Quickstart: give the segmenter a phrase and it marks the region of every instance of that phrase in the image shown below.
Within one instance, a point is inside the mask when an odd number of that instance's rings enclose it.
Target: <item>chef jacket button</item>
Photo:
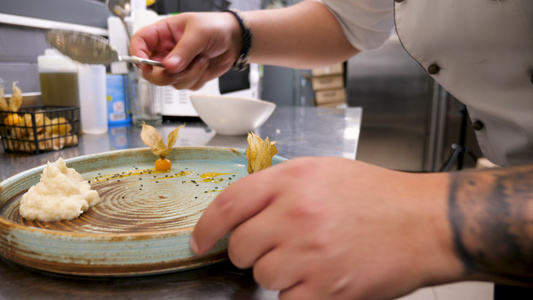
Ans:
[[[472,127],[474,130],[478,131],[484,128],[484,124],[480,120],[476,120],[478,121],[473,122]]]
[[[428,66],[427,70],[429,74],[434,75],[438,73],[440,69],[440,67],[436,64],[432,64]]]

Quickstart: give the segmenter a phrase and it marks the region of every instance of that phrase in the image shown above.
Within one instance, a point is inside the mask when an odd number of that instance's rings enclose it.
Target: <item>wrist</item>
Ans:
[[[421,263],[424,267],[424,285],[432,285],[474,279],[474,274],[467,274],[463,264],[457,254],[455,247],[453,230],[451,224],[448,213],[449,209],[449,190],[450,178],[448,173],[438,173],[436,174],[418,176],[418,185],[422,187],[420,197],[421,201],[419,209],[422,217],[421,224],[425,224],[427,230],[425,234],[428,238],[426,240],[426,254],[422,253]]]
[[[232,9],[223,11],[232,15],[237,21],[239,25],[240,31],[240,35],[236,35],[237,45],[240,45],[240,51],[238,52],[238,56],[233,66],[233,69],[241,71],[246,69],[248,65],[249,57],[253,38],[251,30],[249,24],[241,12],[235,9]],[[239,49],[239,47],[236,48]]]

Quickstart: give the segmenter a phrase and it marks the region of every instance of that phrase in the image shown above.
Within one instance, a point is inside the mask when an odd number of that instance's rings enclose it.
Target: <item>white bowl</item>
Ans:
[[[219,134],[224,135],[244,135],[262,125],[272,114],[276,106],[274,103],[261,100],[228,96],[198,95],[190,95],[191,103],[202,121]]]

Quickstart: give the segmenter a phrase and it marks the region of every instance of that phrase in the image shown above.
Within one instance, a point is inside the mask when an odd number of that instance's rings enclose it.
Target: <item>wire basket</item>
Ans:
[[[18,112],[0,111],[0,134],[3,148],[5,152],[37,154],[42,152],[59,150],[68,147],[76,146],[78,143],[78,135],[80,131],[80,112],[79,107],[55,106],[27,106],[20,108]]]

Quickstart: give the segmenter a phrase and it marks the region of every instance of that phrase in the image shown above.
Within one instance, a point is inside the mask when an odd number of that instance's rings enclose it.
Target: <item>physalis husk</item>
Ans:
[[[21,106],[23,101],[21,90],[16,86],[17,82],[15,81],[12,86],[13,88],[13,93],[10,98],[9,103],[4,97],[4,92],[3,88],[1,89],[0,94],[0,110],[4,111],[17,112]]]
[[[4,97],[4,88],[2,87],[0,87],[0,110],[3,111],[7,111],[8,109],[8,105],[6,99]]]
[[[12,83],[13,93],[10,99],[8,109],[12,112],[17,112],[21,106],[23,101],[23,97],[22,94],[21,89],[16,86],[17,82],[16,81]]]
[[[22,94],[20,88],[16,87],[17,82],[15,81],[13,84],[13,93],[8,102],[4,97],[4,90],[2,87],[0,90],[0,111],[7,111],[11,112],[4,119],[4,124],[9,126],[13,126],[20,125],[22,121],[22,117],[19,115],[17,113],[22,104],[23,100]]]
[[[273,156],[277,154],[276,142],[270,142],[268,136],[264,141],[257,135],[250,131],[247,138],[248,144],[249,145],[246,150],[246,154],[248,161],[248,165],[247,170],[249,174],[256,172],[271,166]]]
[[[178,138],[178,131],[186,125],[181,125],[168,134],[168,140],[166,146],[161,136],[157,129],[143,122],[141,134],[141,138],[144,143],[151,148],[151,152],[160,157],[155,163],[155,169],[158,171],[169,171],[171,167],[171,161],[165,158],[172,153],[172,147],[176,142]]]

